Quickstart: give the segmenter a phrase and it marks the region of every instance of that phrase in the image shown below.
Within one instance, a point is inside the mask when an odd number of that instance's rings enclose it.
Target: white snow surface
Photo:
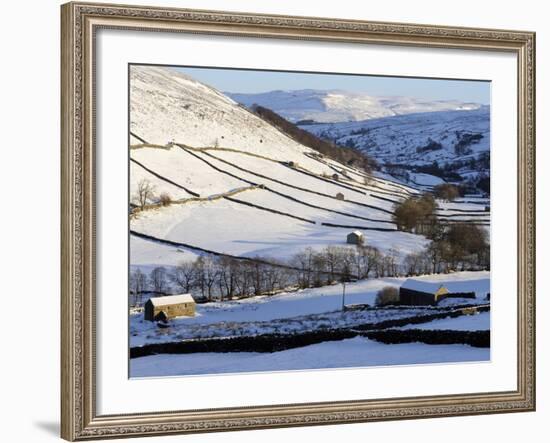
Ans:
[[[486,348],[476,348],[465,345],[429,345],[418,343],[387,345],[361,337],[346,340],[321,343],[274,353],[201,353],[182,355],[157,355],[138,358],[130,360],[130,377],[167,376],[175,376],[199,374],[212,374],[313,369],[423,364],[462,362],[481,362],[490,360],[490,350]]]
[[[430,187],[445,183],[445,181],[439,177],[428,174],[422,173],[409,173],[411,181],[417,184],[422,186],[426,186]]]
[[[468,110],[479,109],[482,105],[475,103],[467,103],[455,100],[447,100],[433,101],[412,97],[396,96],[392,97],[374,96],[366,93],[336,90],[320,90],[306,89],[304,90],[278,90],[261,93],[226,93],[229,97],[242,104],[249,107],[255,104],[271,109],[292,122],[311,120],[321,123],[328,123],[356,121],[415,113],[454,110]]]
[[[149,273],[154,267],[161,266],[169,267],[174,266],[182,262],[194,261],[200,255],[192,250],[185,248],[177,248],[145,240],[130,234],[130,265],[132,269],[139,267],[144,272]]]
[[[181,318],[172,320],[170,329],[158,329],[154,322],[145,321],[142,314],[137,313],[130,315],[130,339],[132,347],[150,343],[168,342],[200,336],[224,335],[225,336],[243,332],[254,333],[280,332],[288,328],[295,330],[309,327],[307,316],[323,314],[322,318],[315,318],[313,322],[319,327],[323,322],[332,326],[363,323],[384,318],[401,318],[425,312],[431,307],[413,307],[409,310],[367,313],[346,313],[347,318],[342,317],[341,312],[342,305],[374,304],[377,292],[384,287],[389,286],[399,287],[405,278],[384,278],[363,280],[346,285],[345,301],[341,285],[314,288],[270,296],[258,296],[235,301],[213,302],[196,305],[196,317]],[[490,273],[485,271],[476,272],[460,272],[444,275],[430,275],[418,278],[422,281],[442,284],[462,293],[467,289],[476,293],[476,299],[472,303],[483,304],[490,282]],[[286,320],[277,324],[276,320]]]
[[[472,315],[465,315],[454,318],[447,318],[421,324],[413,324],[404,326],[396,329],[408,330],[406,329],[438,330],[474,331],[483,330],[490,330],[490,312],[483,312]]]
[[[176,294],[178,295],[173,295],[157,297],[151,297],[149,300],[151,301],[152,305],[157,307],[160,306],[165,306],[174,304],[185,303],[190,303],[195,302],[191,294]]]
[[[130,69],[130,131],[150,143],[166,145],[172,141],[195,147],[215,146],[233,148],[259,154],[269,152],[272,157],[279,160],[304,160],[303,151],[314,152],[299,144],[222,93],[183,74],[172,69],[161,67],[132,65]]]
[[[162,192],[183,203],[144,211],[131,219],[131,229],[152,236],[233,255],[287,258],[309,246],[318,249],[331,245],[346,245],[347,233],[358,230],[364,233],[367,244],[385,251],[396,248],[402,257],[412,252],[419,252],[428,242],[424,237],[409,233],[373,231],[367,228],[395,229],[391,215],[394,203],[419,192],[414,188],[390,181],[381,176],[364,183],[364,173],[326,158],[318,160],[310,157],[313,151],[299,144],[218,91],[168,68],[145,66],[131,66],[131,131],[148,142],[167,146],[167,148],[145,147],[130,150],[131,158],[154,172],[157,176],[130,162],[130,193],[134,201],[139,181],[149,180],[156,190],[149,202],[156,203]],[[198,254],[191,249],[163,245],[131,236],[131,266],[175,265],[186,259],[194,259]],[[456,214],[456,220],[488,219],[489,214],[475,215],[450,210],[458,209],[481,210],[482,206],[466,202],[448,203],[440,202],[441,214]],[[257,208],[224,199],[212,198],[249,188],[230,197],[262,208]],[[186,150],[170,142],[176,142],[193,147],[210,146],[207,151]],[[314,222],[309,222],[268,211],[278,211]],[[200,200],[193,198],[183,188],[200,195]],[[327,227],[321,223],[338,224],[346,227]],[[339,193],[344,194],[344,201],[333,198]],[[252,188],[252,184],[265,186],[270,189]],[[329,178],[338,171],[339,181]],[[294,161],[294,168],[284,165]]]
[[[329,245],[346,246],[346,236],[351,230],[330,227],[310,223],[225,200],[193,202],[142,212],[130,222],[133,230],[159,238],[192,245],[226,254],[251,257],[256,256],[287,259],[309,247],[321,249]],[[418,251],[428,244],[428,240],[421,236],[399,231],[386,232],[366,231],[367,244],[374,246],[383,251],[396,248],[402,256]],[[376,226],[381,224],[357,220],[352,221],[367,226]],[[247,198],[258,191],[249,191],[241,195]],[[262,204],[269,206],[269,194]],[[314,211],[303,211],[308,215]],[[324,220],[330,220],[323,213]]]
[[[440,164],[459,160],[464,161],[490,152],[490,110],[488,106],[482,106],[477,109],[466,111],[452,111],[430,112],[378,118],[369,120],[334,123],[302,125],[302,128],[322,138],[329,139],[341,145],[352,144],[381,163],[402,164],[407,166],[414,165],[429,165],[436,161]],[[479,138],[466,143],[466,151],[456,151],[456,147],[464,138],[477,133]]]
[[[130,164],[130,190],[131,202],[138,205],[138,201],[136,197],[139,183],[143,181],[148,181],[153,186],[154,192],[153,198],[149,199],[147,203],[156,203],[160,195],[165,194],[169,195],[173,200],[177,200],[191,197],[191,194],[180,188],[160,179],[132,161]]]
[[[437,292],[439,288],[444,287],[444,285],[440,283],[435,283],[417,279],[413,278],[408,278],[401,287],[405,289],[408,289],[421,292],[429,293],[433,293]]]

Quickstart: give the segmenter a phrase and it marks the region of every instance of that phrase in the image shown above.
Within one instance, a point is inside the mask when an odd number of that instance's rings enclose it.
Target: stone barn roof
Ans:
[[[179,294],[181,295],[176,295],[157,297],[150,298],[151,303],[156,307],[165,306],[183,303],[193,303],[195,302],[191,294]]]
[[[401,287],[403,289],[407,289],[415,291],[420,292],[431,294],[435,294],[442,288],[446,289],[444,285],[438,283],[423,281],[410,278],[405,281]]]

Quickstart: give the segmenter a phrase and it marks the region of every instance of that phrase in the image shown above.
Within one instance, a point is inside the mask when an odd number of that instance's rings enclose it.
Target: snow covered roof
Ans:
[[[363,233],[360,231],[356,230],[354,231],[353,231],[349,234],[353,234],[358,236],[361,237],[363,236]]]
[[[413,290],[415,291],[429,293],[434,294],[441,288],[445,285],[438,283],[430,282],[413,279],[409,277],[403,284],[400,288]]]
[[[176,304],[194,302],[194,300],[191,294],[179,294],[181,295],[176,295],[157,297],[150,298],[151,303],[156,307]]]

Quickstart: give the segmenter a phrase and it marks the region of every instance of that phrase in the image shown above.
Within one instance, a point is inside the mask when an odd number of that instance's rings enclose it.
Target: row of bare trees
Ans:
[[[244,297],[262,294],[269,294],[292,285],[295,280],[293,270],[286,268],[284,264],[272,260],[270,265],[260,260],[245,260],[224,256],[205,255],[199,257],[193,261],[185,261],[169,269],[162,267],[155,267],[147,276],[140,268],[136,268],[130,275],[130,291],[134,296],[138,305],[143,301],[140,295],[146,293],[154,293],[154,295],[165,295],[172,292],[187,293],[192,293],[197,299],[201,298],[210,301],[216,299],[221,301],[238,297]]]
[[[264,294],[272,294],[286,289],[316,287],[332,284],[336,282],[375,277],[396,276],[400,274],[399,256],[398,251],[393,249],[385,254],[372,246],[345,247],[341,246],[329,246],[321,250],[308,248],[296,254],[287,261],[279,261],[257,257],[250,260],[245,260],[224,256],[204,255],[192,261],[185,261],[169,269],[162,266],[155,267],[147,274],[138,267],[130,273],[130,291],[138,305],[142,303],[142,294],[164,295],[172,292],[191,293],[198,299],[211,300],[226,300]]]
[[[371,173],[373,169],[379,168],[376,161],[361,151],[356,149],[352,146],[337,145],[330,139],[325,131],[325,138],[319,137],[308,131],[302,129],[284,118],[270,109],[258,105],[254,105],[251,110],[266,121],[275,126],[296,141],[317,151],[326,156],[343,164],[352,165],[363,170],[367,173]]]
[[[326,284],[331,284],[337,281],[348,281],[354,279],[362,279],[373,277],[397,276],[399,272],[399,252],[395,249],[391,249],[385,254],[376,248],[371,246],[346,247],[342,246],[329,246],[319,251],[309,248],[294,255],[290,261],[291,266],[298,269],[296,284],[302,288],[322,286]]]
[[[395,205],[393,219],[398,229],[426,236],[431,242],[423,251],[407,256],[403,262],[405,274],[412,275],[447,272],[458,270],[481,270],[490,268],[490,248],[487,230],[480,226],[469,222],[441,223],[436,215],[437,204],[432,194],[425,194],[418,197],[411,197]],[[458,196],[457,188],[452,185],[440,185],[437,190],[436,196],[450,201]]]
[[[171,293],[191,293],[197,300],[202,299],[206,301],[218,300],[222,301],[259,295],[271,294],[294,288],[320,287],[338,282],[351,281],[359,279],[408,276],[457,271],[490,269],[490,252],[485,231],[473,225],[457,224],[450,227],[438,238],[433,240],[422,251],[402,257],[398,250],[393,248],[385,252],[371,246],[346,247],[342,246],[329,246],[321,250],[307,248],[284,262],[258,257],[246,260],[224,256],[207,255],[198,257],[193,261],[186,261],[168,269],[161,266],[153,268],[147,275],[140,267],[130,273],[130,291],[137,305],[143,303],[143,294],[165,295]]]
[[[459,223],[447,227],[438,234],[421,252],[407,255],[403,262],[403,270],[406,275],[419,275],[435,273],[445,273],[453,271],[476,270],[490,270],[490,247],[487,232],[483,229],[475,225],[464,223]]]

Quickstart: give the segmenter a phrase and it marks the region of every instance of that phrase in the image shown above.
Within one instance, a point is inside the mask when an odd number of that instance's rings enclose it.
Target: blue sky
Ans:
[[[375,96],[408,96],[432,100],[455,100],[485,104],[490,104],[490,82],[484,81],[428,79],[397,77],[386,77],[362,75],[327,74],[290,72],[203,68],[189,68],[177,67],[176,69],[223,92],[255,93],[276,90],[291,90],[308,89],[331,90],[343,90],[366,93]]]

